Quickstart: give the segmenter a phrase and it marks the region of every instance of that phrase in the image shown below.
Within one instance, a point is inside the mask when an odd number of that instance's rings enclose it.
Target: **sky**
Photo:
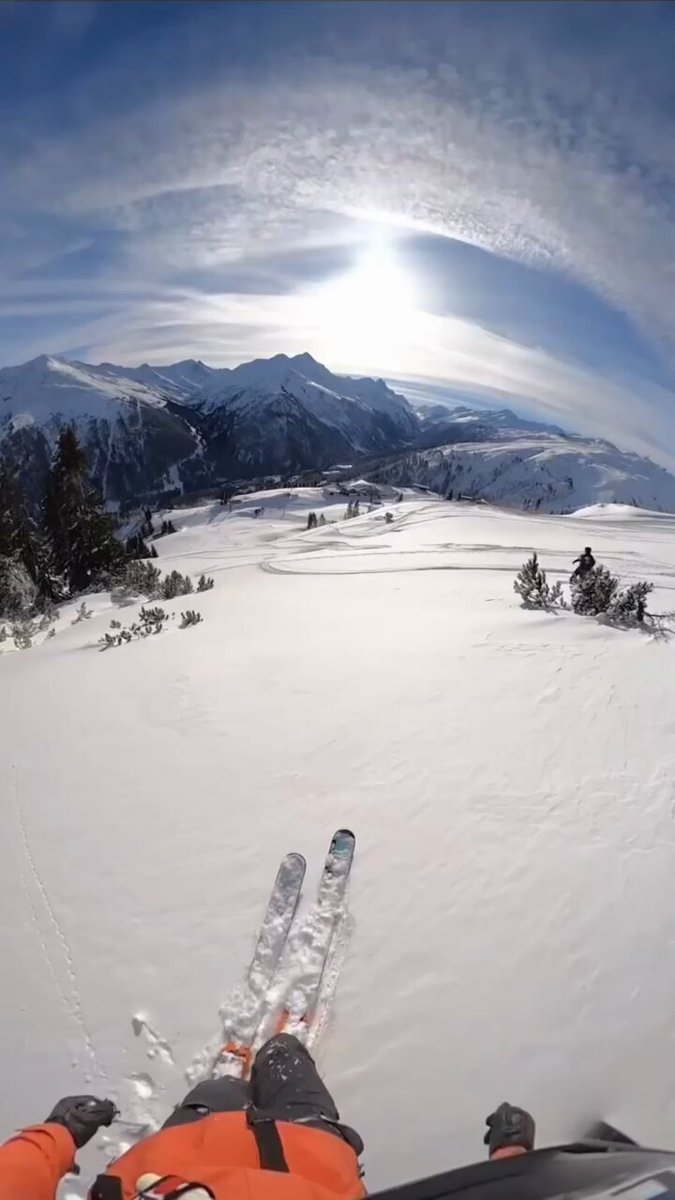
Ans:
[[[505,406],[673,463],[675,447],[675,6],[665,3],[448,2],[361,0],[288,3],[114,2],[107,0],[0,3],[0,367],[54,352],[93,362],[164,363],[192,357],[220,366],[275,354],[308,351],[334,371],[381,375],[414,399]]]

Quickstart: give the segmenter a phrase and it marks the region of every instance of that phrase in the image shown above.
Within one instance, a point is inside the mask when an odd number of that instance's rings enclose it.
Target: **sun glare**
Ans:
[[[316,328],[329,357],[359,360],[367,356],[368,360],[387,359],[408,335],[416,313],[417,296],[414,280],[397,259],[390,245],[376,244],[367,249],[359,262],[352,270],[312,290],[309,300],[311,324]]]

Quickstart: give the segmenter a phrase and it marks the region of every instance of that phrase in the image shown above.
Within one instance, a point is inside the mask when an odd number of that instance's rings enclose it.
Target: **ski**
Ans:
[[[315,1031],[322,995],[324,981],[336,947],[336,937],[345,913],[344,906],[356,844],[355,834],[347,829],[340,829],[333,835],[319,882],[316,903],[295,938],[289,941],[289,957],[294,965],[291,990],[279,1014],[276,1024],[276,1032],[292,1032],[303,1042],[308,1042]]]
[[[292,852],[286,855],[280,864],[266,908],[263,920],[243,986],[241,998],[237,1000],[237,1012],[233,1017],[224,1020],[223,1031],[224,1041],[212,1061],[208,1075],[213,1078],[225,1075],[247,1077],[252,1064],[253,1044],[269,990],[284,950],[299,902],[307,864],[301,854]]]

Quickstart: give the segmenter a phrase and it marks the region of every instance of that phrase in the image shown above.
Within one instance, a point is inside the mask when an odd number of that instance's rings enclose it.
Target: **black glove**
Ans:
[[[117,1114],[117,1108],[111,1100],[101,1100],[93,1096],[85,1095],[64,1098],[57,1103],[47,1119],[47,1123],[57,1123],[65,1127],[71,1135],[78,1150],[86,1145],[101,1126],[109,1126]]]
[[[491,1114],[486,1119],[488,1130],[483,1138],[484,1142],[489,1148],[490,1156],[507,1146],[519,1146],[530,1152],[534,1148],[535,1134],[535,1123],[532,1117],[527,1111],[504,1102]]]

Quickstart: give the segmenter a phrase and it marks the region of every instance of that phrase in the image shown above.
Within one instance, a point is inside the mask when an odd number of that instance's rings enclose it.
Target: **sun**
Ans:
[[[368,247],[355,267],[348,272],[314,288],[308,296],[309,316],[328,357],[333,361],[344,360],[375,363],[389,361],[408,335],[417,312],[418,297],[414,279],[397,258],[394,248],[390,244],[378,243]]]

